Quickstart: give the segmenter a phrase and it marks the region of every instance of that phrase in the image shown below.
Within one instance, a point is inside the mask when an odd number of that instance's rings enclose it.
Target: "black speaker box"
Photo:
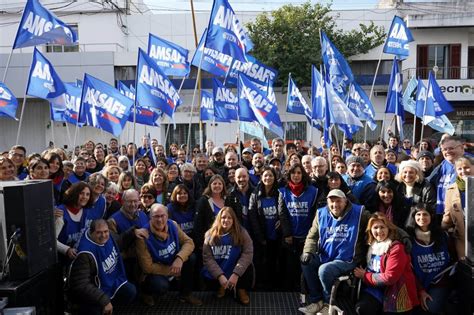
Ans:
[[[9,280],[15,280],[26,279],[48,268],[57,262],[56,243],[53,209],[54,210],[52,181],[48,180],[41,181],[37,180],[29,181],[5,182],[0,182],[0,192],[2,195],[0,199],[0,216],[2,220],[3,233],[2,237],[7,236],[3,243],[5,247],[8,246],[9,240],[13,238],[13,252],[9,261]]]

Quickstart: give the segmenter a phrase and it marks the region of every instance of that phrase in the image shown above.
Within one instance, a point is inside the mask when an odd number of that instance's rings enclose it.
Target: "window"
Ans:
[[[435,65],[439,68],[435,76],[439,79],[459,79],[461,71],[460,64],[460,60],[461,44],[442,44],[438,45],[417,45],[417,76],[423,79],[428,79],[429,73]]]
[[[169,151],[170,144],[175,143],[179,146],[182,144],[187,144],[188,139],[189,123],[183,124],[176,124],[176,131],[171,123],[169,127],[168,135],[166,141],[166,152],[170,152]],[[200,144],[199,137],[199,123],[193,123],[191,126],[191,130],[190,147]],[[203,146],[206,140],[206,124],[203,123]],[[163,125],[165,128],[165,132],[168,126],[168,125]]]
[[[470,46],[469,48],[468,46],[468,79],[474,79],[474,46]]]
[[[121,81],[130,81],[130,80],[134,81],[136,77],[136,66],[117,66],[115,67],[114,68],[114,76],[116,81],[120,80]]]
[[[50,53],[51,52],[57,53],[66,52],[79,52],[79,44],[76,44],[72,45],[47,45],[46,48],[46,52]],[[78,35],[79,35],[78,31],[78,27],[77,23],[72,25],[67,25]]]

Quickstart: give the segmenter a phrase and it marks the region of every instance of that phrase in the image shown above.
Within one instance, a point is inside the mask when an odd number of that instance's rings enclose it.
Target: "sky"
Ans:
[[[307,1],[293,0],[229,0],[230,3],[235,11],[267,11],[276,9],[286,4],[291,4],[298,5],[306,2]],[[148,5],[150,9],[160,11],[186,11],[190,10],[190,0],[143,0]],[[379,1],[377,0],[333,0],[332,9],[339,10],[374,8]],[[210,12],[213,0],[193,0],[195,10],[198,12],[203,11]],[[311,0],[311,3],[327,3],[330,2],[325,0],[321,1]]]

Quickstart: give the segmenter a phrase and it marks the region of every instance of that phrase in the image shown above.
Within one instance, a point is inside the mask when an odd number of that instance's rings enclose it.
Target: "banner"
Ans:
[[[225,119],[226,114],[225,113],[223,117],[216,112],[214,106],[214,101],[213,94],[210,92],[202,90],[201,93],[201,120],[204,121],[228,122],[231,120]]]
[[[207,29],[205,29],[191,62],[191,64],[198,68],[201,64],[201,69],[208,72],[221,77],[225,77],[231,66],[233,58],[229,55],[222,53],[217,50],[206,47],[204,47],[205,40],[207,32]],[[204,56],[202,55],[204,52]]]
[[[238,120],[238,98],[232,93],[230,89],[226,88],[220,81],[214,78],[213,81],[213,89],[214,107],[214,111],[216,116],[227,121],[234,120]]]
[[[409,55],[409,43],[413,41],[414,39],[410,31],[407,27],[404,21],[401,17],[394,16],[388,35],[387,39],[382,52],[395,55],[400,59],[406,59]]]
[[[160,68],[144,51],[139,48],[137,69],[138,73],[138,79],[136,87],[136,100],[139,105],[144,106],[149,106],[158,109],[167,115],[172,118],[175,110],[181,103],[180,98],[176,89]]]
[[[78,36],[70,27],[59,19],[51,12],[40,4],[38,0],[28,0],[25,6],[12,49],[46,44],[67,45],[72,45],[78,43]]]
[[[8,87],[2,82],[0,82],[0,117],[6,117],[18,120],[16,117],[16,113],[18,105],[18,102],[16,98]]]
[[[148,48],[148,53],[149,57],[156,61],[157,64],[167,76],[175,76],[186,77],[190,71],[190,66],[188,61],[188,50],[180,46],[154,35],[150,33],[149,35]]]
[[[243,26],[236,17],[235,13],[227,0],[214,0],[208,28],[206,41],[204,46],[218,51],[228,55],[235,59],[243,61],[247,61],[246,57],[246,53],[252,49],[253,45],[251,40]]]
[[[118,90],[106,83],[92,76],[85,74],[83,82],[79,121],[96,128],[101,129],[110,133],[117,137],[120,135],[131,111],[133,105],[133,101],[127,97],[121,94]]]
[[[266,85],[270,82],[276,82],[278,75],[278,71],[264,64],[259,61],[254,57],[250,55],[247,55],[247,62],[243,62],[237,59],[234,59],[232,65],[228,74],[227,73],[226,81],[230,84],[237,85],[238,81],[238,76],[240,72],[245,75],[254,82],[262,85]]]
[[[440,116],[447,113],[454,111],[452,107],[446,99],[437,82],[432,72],[430,71],[428,84],[427,89],[427,95],[426,106],[434,108],[435,116]]]

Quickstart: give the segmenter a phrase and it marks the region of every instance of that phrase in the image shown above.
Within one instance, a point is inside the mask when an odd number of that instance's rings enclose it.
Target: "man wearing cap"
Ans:
[[[224,151],[222,147],[214,147],[212,151],[212,155],[210,159],[209,166],[210,166],[216,169],[219,173],[221,176],[224,172],[225,161],[224,156]]]
[[[249,171],[250,180],[253,186],[257,186],[260,180],[265,165],[264,158],[263,154],[259,153],[254,154],[254,155],[252,159],[252,167]]]
[[[358,200],[366,201],[371,199],[375,192],[375,188],[376,184],[373,179],[365,174],[364,167],[364,161],[362,157],[358,156],[350,156],[346,161],[348,171],[343,177],[345,181],[351,190]]]
[[[331,289],[334,282],[338,277],[353,270],[364,258],[364,247],[365,231],[370,214],[363,206],[352,204],[341,190],[333,189],[327,195],[327,206],[318,209],[310,230],[306,238],[301,259],[303,273],[309,293],[309,305],[299,308],[300,313],[313,314],[323,311],[329,301]]]
[[[420,163],[422,172],[423,172],[425,178],[428,178],[431,174],[434,168],[433,166],[434,164],[434,154],[429,151],[422,151],[418,153],[417,160]]]
[[[365,174],[370,177],[373,178],[379,168],[383,167],[387,167],[394,176],[397,172],[397,167],[393,164],[387,162],[385,158],[385,151],[382,145],[376,145],[371,148],[370,153],[370,163],[365,169]]]
[[[242,165],[246,167],[246,168],[250,170],[252,167],[252,159],[254,154],[251,148],[244,148],[242,152]]]

